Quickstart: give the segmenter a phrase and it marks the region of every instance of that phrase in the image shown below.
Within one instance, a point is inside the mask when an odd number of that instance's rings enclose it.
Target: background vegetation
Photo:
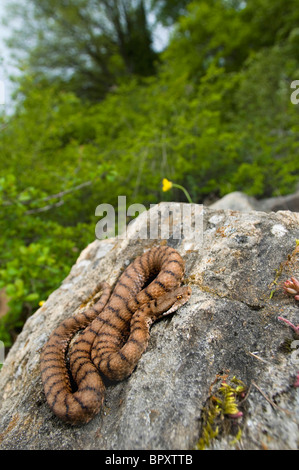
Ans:
[[[261,198],[292,192],[299,180],[299,107],[290,103],[291,82],[299,78],[299,0],[151,0],[29,0],[11,7],[10,16],[18,19],[18,30],[11,34],[10,45],[15,52],[21,73],[17,80],[14,114],[0,116],[0,285],[9,300],[9,312],[0,318],[0,339],[10,346],[27,318],[63,280],[80,252],[95,236],[95,207],[104,202],[117,207],[117,195],[126,195],[128,205],[137,202],[147,205],[168,199],[184,200],[184,193],[172,191],[162,194],[161,181],[165,177],[186,187],[194,202],[201,203],[237,190]],[[171,32],[167,47],[158,53],[153,44],[153,28],[158,25],[167,26]]]

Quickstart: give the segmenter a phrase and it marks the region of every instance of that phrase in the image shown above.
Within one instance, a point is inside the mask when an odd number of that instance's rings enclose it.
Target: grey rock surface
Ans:
[[[224,196],[220,199],[209,206],[210,208],[218,210],[227,210],[225,209],[233,210],[249,212],[253,210],[259,210],[259,202],[253,197],[247,195],[247,194],[237,191],[235,191]]]
[[[282,283],[292,275],[299,277],[299,267],[296,241],[299,237],[299,214],[286,211],[268,214],[254,211],[242,212],[205,208],[202,215],[200,206],[192,205],[192,213],[183,216],[181,223],[176,216],[186,204],[161,203],[141,215],[129,228],[126,237],[92,242],[82,253],[66,279],[39,310],[29,318],[7,357],[0,374],[0,449],[146,449],[155,450],[194,449],[202,433],[203,409],[211,393],[211,387],[218,374],[226,373],[243,381],[248,392],[244,400],[243,417],[238,420],[242,433],[237,440],[229,433],[221,432],[207,447],[219,449],[299,449],[299,389],[293,386],[299,367],[298,360],[284,345],[294,340],[292,330],[277,318],[281,315],[295,324],[299,324],[299,303],[283,292]],[[51,412],[46,403],[40,376],[39,361],[41,349],[52,331],[62,320],[76,312],[89,297],[100,280],[106,280],[113,285],[124,268],[140,253],[158,243],[166,243],[176,248],[186,260],[186,281],[192,288],[191,300],[172,316],[153,325],[149,346],[132,375],[123,382],[108,384],[104,406],[101,412],[87,425],[74,427],[62,423]],[[148,213],[157,221],[160,212],[162,221],[175,220],[175,229],[188,226],[196,209],[197,215],[195,229],[180,239],[175,238],[176,230],[171,230],[166,240],[160,239],[138,238],[148,226]],[[172,209],[176,217],[168,215]]]
[[[282,210],[286,210],[295,212],[299,212],[299,191],[289,195],[269,198],[258,200],[256,198],[249,196],[244,193],[236,191],[228,194],[209,206],[211,208],[219,210],[224,209],[236,210],[248,212],[252,210],[255,210],[267,212],[276,212]]]

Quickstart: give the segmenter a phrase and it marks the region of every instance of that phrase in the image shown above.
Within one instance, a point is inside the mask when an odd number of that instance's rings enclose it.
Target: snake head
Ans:
[[[189,286],[183,286],[172,290],[168,292],[162,296],[156,299],[152,303],[152,310],[156,317],[166,316],[174,312],[183,305],[189,301],[192,291]]]

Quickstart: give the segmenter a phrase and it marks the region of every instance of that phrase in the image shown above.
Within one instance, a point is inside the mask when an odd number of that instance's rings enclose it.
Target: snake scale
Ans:
[[[93,306],[66,319],[51,334],[41,353],[41,375],[46,399],[53,413],[64,421],[73,425],[87,423],[100,411],[104,399],[105,387],[102,375],[111,380],[122,380],[131,374],[148,344],[150,325],[162,316],[173,312],[189,300],[192,289],[188,286],[180,287],[184,272],[184,261],[176,250],[168,246],[159,246],[151,249],[135,259],[120,276],[112,294],[109,286],[105,281],[99,285],[102,291],[101,297]],[[70,346],[70,342],[77,332],[79,333]]]

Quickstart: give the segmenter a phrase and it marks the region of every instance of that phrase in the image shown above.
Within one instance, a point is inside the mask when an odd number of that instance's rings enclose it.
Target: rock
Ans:
[[[265,199],[260,201],[260,209],[268,212],[270,211],[289,210],[295,212],[299,212],[299,190],[293,194]]]
[[[224,210],[228,209],[233,210],[243,211],[247,212],[258,209],[259,205],[257,200],[254,198],[249,196],[244,193],[236,191],[228,194],[223,197],[214,203],[210,205],[210,209],[211,208],[218,210]]]
[[[292,330],[277,318],[283,316],[295,324],[299,323],[299,303],[283,292],[282,283],[292,275],[299,277],[297,240],[299,236],[299,214],[286,211],[267,214],[263,212],[242,212],[204,208],[203,216],[198,205],[160,203],[141,215],[129,227],[126,238],[93,241],[82,253],[66,279],[39,310],[29,318],[7,357],[0,374],[0,449],[123,449],[180,450],[193,449],[207,430],[205,419],[208,402],[214,403],[210,395],[216,395],[226,374],[228,384],[234,376],[247,387],[237,408],[243,413],[242,417],[232,418],[222,413],[219,418],[219,432],[216,438],[207,440],[205,448],[228,449],[298,449],[299,435],[299,391],[293,386],[299,367]],[[178,210],[191,207],[197,214],[194,232],[186,231],[185,238],[178,239],[176,231],[170,231],[167,243],[177,249],[186,260],[186,280],[192,288],[191,300],[172,316],[152,325],[150,345],[132,375],[125,381],[108,385],[103,410],[87,425],[73,427],[62,423],[48,408],[43,392],[39,367],[40,352],[51,332],[63,319],[74,313],[91,294],[99,280],[106,280],[113,284],[131,260],[148,248],[166,241],[150,239],[144,236],[150,214],[157,221],[160,210],[162,223],[174,219],[179,227]],[[184,213],[183,228],[192,227],[192,214]],[[170,208],[176,216],[169,216]]]
[[[258,200],[253,197],[248,196],[244,193],[236,191],[228,194],[214,203],[208,207],[219,210],[220,209],[226,209],[243,211],[247,212],[253,210],[263,211],[268,212],[276,212],[282,210],[287,210],[295,212],[299,212],[299,191],[289,195]]]

